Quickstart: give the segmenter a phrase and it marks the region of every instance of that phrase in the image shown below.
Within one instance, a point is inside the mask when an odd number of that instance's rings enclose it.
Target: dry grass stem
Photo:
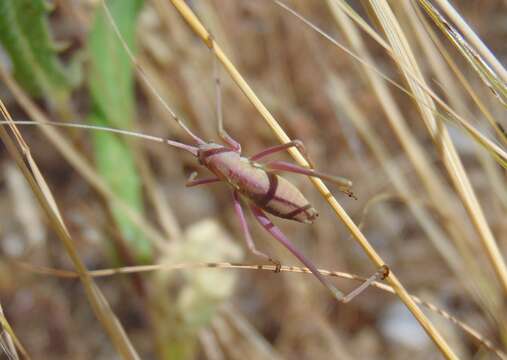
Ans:
[[[199,262],[197,263],[158,264],[135,266],[130,266],[115,268],[94,270],[90,270],[88,274],[93,277],[98,278],[149,272],[160,271],[168,272],[189,269],[199,269],[203,268],[212,269],[217,269],[263,271],[271,272],[275,270],[275,265],[253,265],[224,262],[216,263]],[[490,341],[482,336],[478,331],[464,323],[439,307],[416,296],[410,295],[413,301],[440,315],[462,329],[465,332],[493,352],[502,359],[507,359],[507,355]],[[16,263],[14,264],[24,270],[38,274],[70,279],[75,279],[80,276],[74,271],[35,266],[24,263]],[[325,270],[327,269],[319,269],[319,272],[325,276],[334,277],[362,282],[367,278],[361,276],[344,272]],[[310,270],[304,267],[282,265],[279,271],[290,273],[300,273],[311,274]],[[373,282],[372,286],[383,291],[396,295],[396,292],[394,288],[381,282]],[[247,329],[248,325],[240,319],[241,315],[235,312],[234,316],[230,316],[236,324],[247,332],[254,331],[251,329]],[[265,344],[259,344],[259,348],[264,348],[261,352],[269,353]],[[226,306],[225,311],[230,314],[234,311]]]
[[[7,354],[9,359],[17,360],[19,357],[17,351],[26,359],[30,359],[29,355],[20,341],[16,335],[13,329],[6,318],[1,305],[0,303],[0,350]]]
[[[457,48],[483,81],[491,90],[502,104],[507,107],[507,72],[496,58],[477,36],[473,31],[446,0],[437,1],[443,9],[460,28],[468,40],[472,41],[475,48],[470,45],[463,37],[438,11],[431,3],[425,0],[419,0],[421,6],[440,29],[442,33],[446,35],[453,45]],[[476,52],[476,48],[480,51],[481,55]],[[493,66],[493,70],[490,66]]]
[[[414,83],[420,87],[420,91],[416,93],[404,87],[386,75],[375,66],[354,53],[301,15],[283,3],[277,0],[273,0],[276,4],[290,13],[354,59],[363,65],[369,68],[376,73],[383,79],[416,101],[419,106],[425,108],[440,120],[452,122],[462,127],[475,141],[486,149],[498,162],[503,167],[507,169],[507,152],[475,128],[466,120],[455,111],[444,101],[422,80],[412,73],[410,67],[402,61],[398,60],[398,56],[383,40],[378,42],[393,59],[401,69],[405,70],[404,75],[411,79]],[[358,22],[356,13],[353,15],[346,13],[361,26],[363,30],[370,34],[371,30],[369,26],[363,22]],[[444,112],[439,112],[432,101],[428,102],[427,99],[432,99],[446,111]],[[421,93],[425,93],[431,98],[425,97],[421,97]],[[332,0],[335,2],[340,2],[340,0]],[[373,38],[377,41],[377,36]]]

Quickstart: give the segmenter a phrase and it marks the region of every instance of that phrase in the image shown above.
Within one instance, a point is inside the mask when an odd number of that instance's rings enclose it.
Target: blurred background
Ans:
[[[505,170],[483,144],[460,127],[443,120],[346,54],[272,1],[223,0],[187,2],[289,136],[303,141],[318,170],[352,179],[356,201],[344,195],[331,183],[330,190],[410,292],[445,309],[505,352],[507,342],[506,296],[497,268],[483,244],[493,238],[502,261],[507,249],[507,198]],[[312,275],[261,271],[195,268],[94,279],[141,359],[428,359],[441,357],[435,346],[397,297],[372,287],[347,305],[337,303]],[[89,270],[158,263],[236,262],[261,265],[263,261],[248,252],[226,183],[185,189],[185,181],[194,170],[203,178],[210,174],[188,153],[153,142],[79,129],[58,129],[47,126],[18,126],[58,206],[76,252]],[[15,120],[51,120],[115,127],[192,143],[133,67],[98,0],[3,0],[0,4],[1,77],[0,98]],[[18,168],[2,144],[0,188],[0,299],[3,312],[26,351],[36,359],[111,359],[119,356],[92,309],[79,280],[38,274],[20,262],[39,267],[74,270],[69,254]],[[168,0],[115,0],[107,3],[118,27],[156,91],[198,136],[218,142],[212,53],[183,20]],[[484,136],[505,149],[506,104],[488,88],[478,72],[448,39],[417,1],[391,2],[391,7],[428,86]],[[302,176],[286,175],[321,213],[312,226],[272,217],[272,220],[320,268],[368,276],[377,270],[308,179]],[[342,11],[343,1],[286,1],[290,6],[390,78],[410,89],[402,72],[383,47]],[[278,143],[277,138],[220,65],[224,119],[227,131],[242,144],[243,154],[250,155]],[[456,1],[452,4],[502,64],[507,57],[507,2],[491,1]],[[424,311],[460,358],[498,358],[488,348],[434,311]],[[247,218],[258,248],[287,265],[300,265],[296,259],[265,232],[249,213]],[[382,38],[386,39],[377,11],[368,1],[350,2],[351,10]],[[3,324],[1,358],[16,358]],[[465,172],[459,173],[459,159],[449,160],[444,151],[450,146],[456,149]],[[473,202],[457,183],[465,183],[467,178],[479,203]],[[346,292],[356,286],[356,282],[340,279],[331,281]],[[432,116],[437,129],[429,131]],[[277,158],[291,160],[283,152]]]

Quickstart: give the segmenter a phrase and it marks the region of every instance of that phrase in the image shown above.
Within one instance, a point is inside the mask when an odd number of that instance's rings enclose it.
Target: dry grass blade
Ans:
[[[452,214],[446,213],[444,207],[436,204],[440,204],[445,197],[435,198],[431,202],[435,210],[431,211],[422,204],[412,201],[407,201],[406,205],[427,237],[454,273],[461,281],[479,304],[484,304],[489,309],[497,309],[498,305],[493,288],[487,279],[489,275],[483,272],[480,264],[476,260],[474,249],[470,247],[466,233],[462,231],[463,225],[453,219]],[[408,199],[413,198],[413,191],[407,178],[400,167],[392,162],[389,151],[382,141],[378,138],[372,125],[368,122],[367,118],[349,97],[339,79],[335,78],[331,81],[332,85],[329,90],[330,96],[336,103],[336,107],[343,110],[359,134],[388,176],[391,184],[403,198]],[[433,218],[433,212],[444,219],[449,236]],[[453,199],[449,198],[449,206],[453,203]],[[450,238],[454,243],[456,249],[451,245]],[[451,206],[447,211],[454,211]],[[369,201],[364,209],[368,207]]]
[[[217,57],[222,63],[234,81],[249,100],[253,104],[282,143],[290,142],[290,139],[277,122],[268,110],[262,103],[221,49],[184,1],[172,0],[173,4],[190,26],[195,33],[214,51]],[[376,267],[380,267],[385,265],[384,261],[379,255],[349,216],[329,191],[322,181],[315,178],[310,178],[316,188],[332,208],[340,220],[344,223],[355,239],[358,244],[362,247]],[[392,272],[386,279],[394,289],[396,293],[412,313],[445,356],[449,358],[457,358],[446,342],[437,330],[431,323],[409,295],[395,275]],[[296,150],[291,150],[289,154],[301,165],[307,167],[309,165],[300,152]]]
[[[475,44],[478,45],[484,55],[486,55],[490,63],[494,65],[498,75],[466,40],[439,12],[429,1],[423,0],[419,0],[421,6],[439,28],[448,38],[451,42],[460,52],[478,74],[482,80],[491,90],[503,105],[507,107],[507,74],[505,70],[494,56],[484,45],[457,13],[447,1],[439,1],[440,5],[456,20],[472,39],[475,39]]]
[[[199,262],[195,263],[158,264],[135,266],[130,266],[115,268],[95,270],[89,271],[90,276],[98,278],[147,272],[162,271],[174,271],[188,269],[198,269],[202,268],[215,269],[230,269],[260,271],[266,271],[271,272],[275,269],[275,265],[252,265],[224,262]],[[410,295],[413,301],[442,316],[460,328],[466,333],[495,354],[502,359],[507,359],[507,355],[490,341],[483,336],[476,330],[461,321],[441,308],[414,295]],[[16,262],[15,265],[23,269],[37,274],[53,276],[70,279],[74,279],[80,276],[74,271],[56,269],[31,265],[31,264]],[[319,269],[319,272],[325,276],[340,278],[363,282],[365,278],[354,274],[323,269]],[[300,273],[311,274],[309,268],[294,266],[281,266],[280,271],[290,273]],[[371,285],[387,293],[396,294],[394,288],[380,282],[375,282]]]
[[[2,124],[0,128],[0,135],[8,151],[17,164],[19,168],[28,182],[40,205],[48,218],[51,225],[63,244],[76,269],[85,291],[87,297],[92,307],[97,318],[106,331],[118,352],[126,359],[137,359],[139,358],[120,324],[100,291],[95,285],[92,279],[88,274],[85,266],[78,254],[73,241],[63,222],[55,201],[44,179],[30,153],[30,149],[23,139],[15,125],[11,123],[9,126],[16,139],[21,151],[16,146]],[[12,118],[1,100],[0,101],[0,110],[5,120],[12,122]]]
[[[402,113],[382,78],[368,66],[363,66],[364,72],[387,118],[389,123],[412,163],[426,189],[428,195],[433,202],[443,204],[435,209],[441,217],[449,219],[445,225],[453,240],[457,243],[457,247],[465,259],[474,259],[473,250],[469,248],[466,234],[460,231],[461,226],[451,215],[458,210],[453,205],[453,199],[443,181],[425,153],[423,147],[412,133],[407,125]],[[389,177],[391,182],[399,193],[405,197],[410,196],[411,192],[409,184],[400,170],[389,159],[388,151],[380,139],[375,136],[375,131],[369,124],[368,119],[350,97],[340,79],[330,73],[331,85],[329,91],[330,98],[334,100],[337,109],[342,109],[353,124]],[[455,273],[471,291],[473,278],[468,276],[455,251],[451,247],[447,236],[434,221],[427,210],[413,203],[406,204],[433,244]],[[334,1],[328,0],[327,2],[340,28],[345,34],[349,43],[359,56],[370,64],[374,62],[352,21]],[[476,280],[476,285],[481,286],[484,282]]]
[[[396,55],[396,59],[413,93],[419,98],[424,99],[422,105],[418,100],[417,104],[423,120],[435,142],[441,150],[442,159],[449,175],[469,214],[471,220],[480,236],[481,241],[486,250],[494,269],[505,292],[507,293],[507,268],[497,245],[496,241],[490,228],[463,166],[446,128],[435,119],[433,111],[423,104],[434,104],[431,98],[418,83],[424,83],[424,79],[409,45],[396,19],[389,6],[384,2],[373,0],[370,3],[377,16]],[[417,83],[414,78],[418,79]]]
[[[432,102],[427,102],[428,98],[422,98],[419,94],[413,93],[384,74],[373,65],[348,49],[288,6],[277,0],[273,0],[276,4],[296,17],[312,29],[328,40],[360,63],[373,71],[383,79],[394,86],[413,99],[421,106],[426,108],[442,120],[452,122],[460,126],[479,144],[484,147],[501,166],[507,169],[507,153],[495,143],[482,134],[444,102],[441,98],[420,79],[412,74],[409,67],[398,60],[396,55],[391,48],[382,40],[378,40],[378,36],[372,36],[388,53],[398,64],[401,68],[405,70],[405,75],[415,82],[426,93],[444,109],[447,113],[438,112]],[[359,24],[368,34],[372,34],[371,28],[362,21],[357,20],[358,16],[355,12],[347,7],[343,7],[347,10],[347,14]],[[333,4],[342,4],[337,0],[333,0]]]
[[[452,6],[447,0],[436,0],[442,8],[446,13],[461,30],[470,42],[475,45],[476,49],[481,53],[483,57],[489,61],[489,62],[494,68],[498,73],[505,83],[507,80],[507,71],[500,62],[462,18],[460,15]]]
[[[445,47],[418,6],[408,3],[404,3],[403,6],[413,25],[415,34],[417,37],[429,60],[434,64],[438,62],[438,66],[433,66],[439,78],[441,84],[446,84],[445,91],[449,98],[451,105],[461,113],[467,112],[467,106],[463,98],[463,101],[458,93],[457,85],[447,69],[440,62],[445,61],[452,72],[459,81],[459,83],[472,99],[489,124],[494,130],[497,136],[502,142],[504,146],[507,145],[507,138],[505,134],[501,129],[498,122],[480,99],[478,93],[466,78],[465,74],[461,70],[459,66]]]
[[[373,71],[383,79],[416,101],[421,107],[425,107],[441,120],[452,122],[463,128],[471,137],[474,140],[488,151],[501,166],[507,169],[507,152],[485,136],[476,129],[466,120],[458,114],[449,106],[430,88],[419,78],[415,75],[411,73],[409,66],[398,60],[398,55],[394,52],[390,46],[376,36],[372,36],[372,29],[366,24],[362,20],[358,20],[359,16],[348,7],[344,7],[340,0],[332,0],[334,4],[340,4],[349,16],[360,25],[362,29],[370,35],[382,46],[398,65],[401,69],[405,70],[405,75],[418,85],[423,92],[427,94],[444,109],[446,113],[438,111],[432,102],[428,102],[428,97],[421,97],[421,93],[415,93],[407,89],[383,73],[372,64],[354,53],[288,6],[277,0],[272,0],[279,6],[293,15],[322,36],[363,65]]]
[[[15,333],[13,329],[7,320],[3,312],[2,307],[0,303],[0,353],[3,352],[7,355],[9,359],[19,359],[17,351],[26,359],[30,359],[30,357],[18,338]]]

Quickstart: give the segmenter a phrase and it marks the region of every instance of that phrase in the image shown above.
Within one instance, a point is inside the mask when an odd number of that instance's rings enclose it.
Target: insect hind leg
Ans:
[[[313,275],[334,295],[337,300],[341,301],[344,297],[343,293],[325,279],[323,275],[318,270],[315,265],[300,252],[295,246],[283,233],[276,225],[275,226],[260,208],[252,204],[251,209],[255,217],[262,227],[263,227],[277,240],[283,245],[306,266]]]
[[[209,44],[213,57],[213,72],[215,88],[216,106],[216,111],[218,127],[218,132],[223,141],[233,148],[236,152],[241,152],[241,147],[240,143],[233,139],[227,132],[224,127],[223,122],[222,97],[221,87],[220,72],[218,60],[217,55],[213,46],[214,40],[210,34]]]
[[[360,285],[354,289],[345,296],[340,300],[343,303],[347,303],[357,296],[365,290],[376,281],[383,280],[389,275],[390,271],[387,265],[384,265],[378,269],[373,275],[368,278]]]
[[[333,285],[326,280],[313,263],[302,254],[294,245],[281,231],[276,225],[274,225],[261,209],[254,205],[251,205],[252,212],[260,224],[276,239],[281,243],[306,266],[311,273],[330,291],[339,302],[346,303],[350,301],[365,290],[369,286],[376,281],[385,279],[389,274],[389,269],[386,265],[382,266],[379,270],[360,285],[349,293],[350,294],[345,295]]]
[[[314,167],[313,163],[310,158],[306,150],[306,148],[301,140],[296,139],[289,142],[283,144],[270,147],[250,157],[250,160],[257,161],[265,157],[284,150],[288,149],[292,147],[296,147],[301,153],[308,162],[312,168]]]
[[[235,190],[233,194],[234,207],[237,215],[240,221],[240,224],[242,228],[247,245],[247,246],[251,252],[260,257],[264,258],[275,265],[275,272],[280,272],[281,267],[281,263],[277,260],[262,252],[257,249],[255,245],[245,218],[243,210],[240,202],[239,195]]]
[[[338,185],[340,191],[344,193],[350,197],[356,199],[355,195],[353,193],[350,189],[352,185],[351,181],[343,177],[326,174],[322,172],[312,169],[305,168],[285,161],[274,160],[263,165],[266,170],[288,172],[300,174],[319,178],[325,180],[330,181]]]

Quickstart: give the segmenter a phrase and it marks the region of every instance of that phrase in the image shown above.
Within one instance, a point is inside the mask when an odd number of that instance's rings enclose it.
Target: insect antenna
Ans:
[[[185,132],[191,136],[198,144],[206,144],[206,142],[202,139],[196,135],[186,126],[176,114],[176,113],[162,97],[150,80],[148,76],[144,70],[140,65],[125,41],[105,1],[103,0],[101,2],[107,17],[112,27],[124,49],[135,68],[137,72],[141,77],[152,93],[163,106],[166,110],[171,116]]]
[[[81,124],[77,123],[67,123],[55,121],[33,122],[35,121],[10,121],[0,120],[0,124],[32,125],[33,126],[49,126],[75,128],[97,131],[105,131],[115,133],[122,135],[135,137],[167,144],[171,146],[185,150],[191,153],[195,156],[197,156],[197,147],[171,140],[155,136],[122,129],[102,126]]]

